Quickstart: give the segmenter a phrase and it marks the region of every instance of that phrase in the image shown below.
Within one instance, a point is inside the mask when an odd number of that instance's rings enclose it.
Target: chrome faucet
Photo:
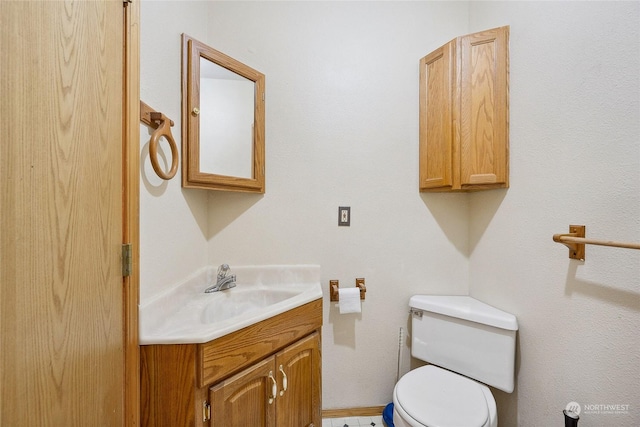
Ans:
[[[203,292],[207,293],[216,292],[232,288],[236,286],[236,274],[227,275],[230,268],[228,264],[223,264],[218,267],[217,273],[216,284],[209,287]]]

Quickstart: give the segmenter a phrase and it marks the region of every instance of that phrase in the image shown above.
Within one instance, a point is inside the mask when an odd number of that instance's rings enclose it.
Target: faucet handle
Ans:
[[[228,264],[221,264],[218,268],[217,272],[217,276],[218,278],[222,278],[226,277],[226,275],[230,268]]]

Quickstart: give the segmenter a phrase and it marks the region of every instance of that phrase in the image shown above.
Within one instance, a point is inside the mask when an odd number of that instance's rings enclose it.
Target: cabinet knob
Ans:
[[[199,115],[200,111],[198,107],[194,107],[192,111],[192,114],[195,116]]]

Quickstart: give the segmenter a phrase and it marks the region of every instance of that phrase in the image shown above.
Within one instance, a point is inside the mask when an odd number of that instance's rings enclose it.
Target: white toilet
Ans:
[[[518,327],[516,317],[467,296],[438,296],[416,295],[411,298],[412,328],[411,353],[413,357],[432,363],[410,371],[399,380],[395,387],[393,395],[394,408],[393,419],[395,427],[497,427],[496,402],[487,384],[511,394],[514,387],[515,341]]]

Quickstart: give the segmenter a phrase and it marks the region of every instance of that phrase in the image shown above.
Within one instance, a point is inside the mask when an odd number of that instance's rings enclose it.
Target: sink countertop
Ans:
[[[229,274],[236,274],[236,287],[218,292],[204,293],[204,289],[216,279],[217,265],[203,268],[175,286],[147,301],[139,307],[140,345],[161,344],[186,344],[205,343],[312,301],[323,297],[320,281],[320,267],[316,265],[267,265],[265,266],[231,266]]]

